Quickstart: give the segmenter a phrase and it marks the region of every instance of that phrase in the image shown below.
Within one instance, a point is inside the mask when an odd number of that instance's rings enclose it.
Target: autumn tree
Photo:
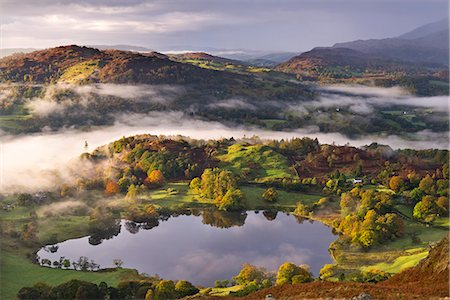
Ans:
[[[175,286],[175,290],[179,298],[183,298],[189,296],[197,294],[199,291],[199,289],[189,282],[184,280],[181,280],[177,282]]]
[[[397,193],[400,192],[403,187],[404,183],[402,178],[399,176],[392,176],[389,182],[389,186],[393,191]]]
[[[262,194],[262,198],[266,201],[271,202],[275,202],[278,198],[278,193],[276,189],[272,187],[270,187]]]
[[[120,188],[116,181],[112,180],[107,180],[105,186],[105,193],[110,196],[118,194],[120,192]]]
[[[176,299],[177,297],[177,293],[175,289],[175,285],[173,281],[169,280],[161,280],[156,286],[154,292],[154,299],[157,300],[167,300]]]
[[[428,174],[420,181],[419,186],[419,188],[426,193],[430,195],[434,193],[434,181],[432,177]]]
[[[309,282],[313,280],[311,273],[304,267],[298,266],[290,262],[286,262],[280,266],[277,275],[276,281],[276,285],[288,284],[297,283]]]
[[[231,189],[226,192],[224,196],[216,198],[215,202],[217,207],[221,210],[231,211],[234,210],[240,210],[244,208],[245,207],[244,200],[244,196],[240,189]]]
[[[422,200],[417,203],[414,207],[413,212],[413,217],[420,220],[430,223],[434,221],[434,220],[437,216],[438,210],[435,197],[434,197],[430,195],[427,195],[422,198]]]
[[[264,280],[270,278],[270,274],[263,268],[259,268],[250,264],[246,263],[244,263],[241,270],[238,275],[233,278],[233,279],[237,284],[242,285],[246,285],[252,283],[250,282],[260,283]]]
[[[147,186],[152,187],[158,187],[163,185],[165,181],[165,178],[163,174],[160,170],[152,170],[148,175],[148,176],[144,181]]]

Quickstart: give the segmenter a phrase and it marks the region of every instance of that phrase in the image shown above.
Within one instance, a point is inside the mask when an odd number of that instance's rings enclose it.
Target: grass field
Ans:
[[[103,281],[110,285],[116,286],[121,279],[132,278],[136,273],[134,270],[124,269],[96,272],[85,272],[70,270],[55,269],[44,267],[34,264],[22,256],[8,252],[2,250],[0,261],[0,299],[8,300],[14,298],[20,288],[26,286],[30,286],[38,282],[44,282],[50,285],[57,285],[72,279],[76,279],[98,283]]]
[[[170,183],[160,189],[151,191],[142,195],[141,195],[144,203],[149,203],[168,208],[172,208],[183,205],[191,207],[206,207],[215,205],[210,201],[199,197],[192,192],[188,187],[188,183],[181,182],[179,183]],[[319,200],[324,195],[315,195],[298,192],[290,192],[278,190],[278,199],[275,203],[270,203],[262,199],[262,195],[267,188],[262,187],[253,185],[254,186],[241,186],[240,188],[245,196],[246,206],[248,210],[253,210],[269,208],[281,208],[291,210],[293,210],[298,202],[310,205]],[[175,190],[175,193],[170,193],[168,188]]]
[[[59,80],[60,82],[71,83],[78,83],[89,78],[89,76],[93,74],[100,66],[100,60],[88,60],[90,61],[85,61],[72,66],[66,69],[64,73],[61,76]]]
[[[201,290],[199,294],[203,295],[214,296],[212,297],[227,296],[232,292],[236,292],[242,289],[245,286],[240,285],[236,285],[234,286],[223,288],[208,288]]]
[[[390,273],[397,273],[407,268],[415,266],[417,263],[428,255],[428,251],[422,248],[417,249],[411,249],[404,252],[414,252],[408,255],[398,257],[392,262],[388,263],[384,262],[369,266],[363,267],[360,269],[363,271],[378,270]]]
[[[290,192],[278,190],[278,199],[275,203],[270,203],[262,199],[262,195],[267,188],[252,186],[244,186],[240,188],[246,197],[246,204],[248,208],[252,210],[270,208],[270,207],[277,208],[294,209],[297,203],[300,202],[304,204],[311,205],[318,200],[324,196],[322,195],[312,195],[299,192]]]
[[[291,176],[286,158],[280,154],[272,150],[270,147],[262,145],[254,145],[256,146],[248,145],[235,144],[227,148],[227,153],[219,156],[218,158],[225,163],[223,167],[237,174],[241,174],[245,172],[249,173],[248,178],[253,179],[284,178]]]

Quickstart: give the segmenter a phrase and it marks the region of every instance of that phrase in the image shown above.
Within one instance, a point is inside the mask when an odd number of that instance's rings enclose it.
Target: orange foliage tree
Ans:
[[[394,176],[390,178],[389,186],[393,191],[398,192],[400,191],[403,186],[403,179],[399,176]]]
[[[160,186],[165,183],[165,178],[163,174],[160,170],[154,170],[149,173],[147,178],[145,180],[145,184],[149,186]]]
[[[108,195],[114,195],[119,193],[120,192],[120,188],[117,182],[112,180],[108,180],[105,185],[105,193]]]

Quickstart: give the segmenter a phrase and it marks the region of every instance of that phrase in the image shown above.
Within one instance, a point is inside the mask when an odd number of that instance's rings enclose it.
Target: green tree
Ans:
[[[293,277],[296,276],[300,276],[295,279],[296,283],[303,282],[308,282],[313,280],[311,273],[305,268],[294,264],[289,262],[286,262],[280,266],[277,274],[276,283],[277,285],[288,284],[292,284],[293,282]]]
[[[199,291],[199,289],[195,287],[192,283],[189,282],[184,280],[179,280],[175,286],[175,289],[177,293],[179,298],[184,298],[184,297],[193,295],[198,293]]]
[[[192,179],[189,186],[193,191],[197,192],[197,193],[201,191],[201,179],[199,177],[195,177],[197,178]]]
[[[131,184],[128,188],[128,193],[127,191],[126,198],[129,199],[134,199],[138,196],[139,192],[139,188],[133,184]]]
[[[177,293],[175,289],[175,285],[173,281],[169,280],[161,280],[156,286],[154,292],[154,296],[155,300],[172,300],[177,298]]]
[[[265,269],[257,267],[247,263],[243,264],[242,268],[238,275],[233,278],[236,283],[240,285],[247,285],[253,282],[257,283],[257,284],[261,283],[264,279],[268,279],[267,271]]]
[[[311,212],[311,208],[308,206],[304,204],[299,202],[300,203],[297,203],[296,207],[293,213],[294,215],[303,217],[307,217],[309,216]]]
[[[231,189],[226,192],[226,194],[222,197],[224,198],[217,197],[215,203],[216,201],[216,206],[221,210],[231,211],[234,210],[240,210],[244,208],[245,207],[244,200],[244,196],[240,189]]]
[[[272,187],[270,187],[262,194],[262,198],[266,201],[270,202],[274,202],[277,201],[278,197],[278,193],[276,189]]]
[[[432,196],[428,195],[423,197],[421,201],[420,201],[414,206],[413,213],[413,217],[420,220],[431,223],[437,216],[437,206],[435,200],[436,199]]]
[[[427,194],[430,194],[428,195],[434,194],[434,181],[432,177],[428,174],[420,181],[419,186],[419,188]]]

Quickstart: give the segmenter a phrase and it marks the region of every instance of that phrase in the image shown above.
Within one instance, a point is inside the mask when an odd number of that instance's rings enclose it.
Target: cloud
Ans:
[[[324,92],[320,94],[318,100],[311,101],[299,102],[294,105],[290,105],[291,109],[298,112],[304,112],[305,108],[309,112],[322,108],[341,110],[347,107],[350,111],[360,115],[371,115],[376,108],[385,107],[399,106],[415,108],[428,108],[438,112],[448,113],[449,107],[448,96],[419,97],[411,95],[399,87],[384,88],[361,86],[344,86],[335,85],[320,87]]]
[[[252,110],[256,110],[256,108],[254,105],[243,99],[226,99],[228,100],[223,100],[216,102],[208,104],[207,106],[211,108],[228,109],[233,109]]]
[[[31,113],[38,116],[43,117],[51,115],[51,114],[60,113],[65,109],[61,104],[56,102],[37,98],[39,99],[34,99],[28,103],[27,103],[26,107],[31,110]]]
[[[391,97],[399,97],[403,96],[410,95],[407,91],[400,87],[395,87],[397,86],[386,88],[372,87],[357,85],[341,85],[337,85],[325,86],[321,88],[326,91],[334,91],[341,92],[358,95],[378,96]]]
[[[57,202],[47,205],[41,206],[37,211],[38,216],[43,217],[57,216],[78,214],[82,212],[87,213],[90,209],[86,204],[78,200],[69,200],[65,201]]]
[[[194,0],[180,1],[143,1],[139,0],[87,1],[61,0],[25,1],[2,0],[2,10],[3,48],[28,47],[46,47],[64,44],[131,44],[145,46],[154,49],[168,49],[175,46],[183,46],[184,50],[200,47],[213,47],[217,49],[243,49],[296,51],[305,51],[317,46],[325,46],[348,40],[395,36],[428,22],[446,17],[449,4],[442,0],[435,0],[433,6],[424,1],[415,1],[405,6],[405,1],[360,1],[356,7],[353,0],[336,2],[327,0],[317,1],[264,1],[256,6],[254,0],[228,1]]]
[[[164,85],[148,85],[106,84],[78,85],[62,84],[43,86],[44,92],[42,98],[36,97],[26,101],[26,106],[32,114],[41,117],[45,117],[54,114],[60,114],[67,110],[73,110],[74,106],[88,108],[90,104],[98,102],[98,97],[115,97],[128,100],[134,102],[154,103],[166,105],[171,103],[174,99],[184,93],[183,87]],[[8,98],[12,92],[7,90],[0,90],[0,101],[3,97]]]

